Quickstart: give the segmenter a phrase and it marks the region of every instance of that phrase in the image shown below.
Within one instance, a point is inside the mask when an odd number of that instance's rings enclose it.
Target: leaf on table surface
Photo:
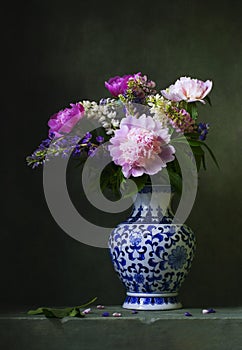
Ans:
[[[60,308],[40,307],[34,310],[29,310],[28,313],[30,315],[38,315],[42,314],[49,318],[63,318],[68,316],[71,317],[84,317],[84,314],[82,313],[82,309],[96,301],[97,297],[95,297],[90,301],[82,305],[72,307],[62,308]]]

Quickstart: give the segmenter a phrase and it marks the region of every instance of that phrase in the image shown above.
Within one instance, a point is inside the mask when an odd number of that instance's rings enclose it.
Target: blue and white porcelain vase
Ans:
[[[126,298],[123,304],[123,308],[129,309],[146,310],[164,310],[177,309],[182,307],[178,295],[179,289],[190,269],[194,255],[196,242],[194,234],[190,228],[184,224],[174,224],[170,203],[171,194],[167,187],[163,186],[146,186],[137,194],[132,213],[126,221],[119,224],[111,233],[109,240],[109,247],[114,268],[126,288],[127,294]]]

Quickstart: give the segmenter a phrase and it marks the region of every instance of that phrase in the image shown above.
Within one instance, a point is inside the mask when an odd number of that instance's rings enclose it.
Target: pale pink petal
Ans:
[[[137,177],[142,176],[144,174],[145,170],[145,169],[141,167],[140,168],[136,167],[138,168],[132,168],[132,176]]]
[[[160,156],[164,162],[168,162],[173,161],[175,157],[174,158],[175,148],[173,146],[169,145],[167,146],[162,149],[162,154],[161,152]]]

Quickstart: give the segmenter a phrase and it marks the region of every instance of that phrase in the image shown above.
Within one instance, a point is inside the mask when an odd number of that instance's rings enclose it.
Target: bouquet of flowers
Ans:
[[[204,146],[208,151],[217,165],[216,160],[211,150],[206,143],[206,139],[210,124],[198,121],[198,104],[211,104],[208,95],[212,88],[212,80],[203,81],[187,77],[182,77],[166,89],[157,90],[155,82],[140,73],[114,77],[105,82],[105,86],[112,97],[103,98],[98,102],[85,100],[75,103],[53,115],[48,121],[49,131],[48,136],[31,155],[27,157],[27,163],[34,168],[44,163],[51,158],[56,156],[69,157],[70,155],[83,161],[89,157],[95,157],[98,149],[102,146],[111,158],[111,161],[102,172],[101,181],[101,188],[109,187],[116,192],[129,178],[135,181],[140,190],[146,183],[151,175],[161,173],[165,167],[169,175],[171,185],[179,193],[182,189],[182,175],[176,155],[176,142],[186,139],[192,151],[198,170],[202,164],[205,169],[205,157]],[[81,123],[84,119],[98,122],[99,127],[80,136],[82,128]]]

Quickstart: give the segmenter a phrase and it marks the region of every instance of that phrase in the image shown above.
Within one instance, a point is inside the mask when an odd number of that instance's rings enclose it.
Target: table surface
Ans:
[[[217,307],[212,309],[216,312],[212,313],[205,314],[201,311],[204,309],[192,308],[184,308],[176,310],[160,311],[145,311],[137,310],[137,313],[134,314],[132,310],[125,309],[120,306],[106,306],[105,305],[103,309],[99,309],[95,306],[90,306],[90,313],[86,314],[84,318],[72,317],[67,317],[63,318],[64,322],[71,321],[84,321],[89,319],[94,320],[115,319],[120,318],[125,319],[129,321],[134,320],[139,320],[142,322],[149,323],[154,322],[160,320],[182,320],[186,319],[195,320],[224,320],[233,319],[242,320],[242,307],[225,308]],[[6,319],[25,320],[49,320],[43,315],[28,315],[26,311],[22,311],[17,313],[10,313],[0,314],[0,320]],[[121,317],[114,317],[112,313],[121,313]],[[103,313],[107,313],[106,312],[110,313],[108,317],[103,317]],[[184,314],[188,312],[192,315],[189,317]]]
[[[149,350],[153,348],[159,350],[242,350],[242,307],[226,308],[214,307],[215,313],[203,314],[202,309],[190,308],[168,311],[140,311],[136,314],[119,306],[108,306],[101,310],[91,305],[91,313],[82,318],[68,317],[61,319],[49,319],[42,315],[30,316],[23,312],[15,314],[0,314],[0,349],[7,350],[94,350],[102,349],[109,350],[115,349],[120,350],[136,349]],[[112,316],[114,312],[121,313],[121,317]],[[105,312],[109,312],[108,318],[101,315]],[[192,316],[186,317],[184,312],[189,312]]]

